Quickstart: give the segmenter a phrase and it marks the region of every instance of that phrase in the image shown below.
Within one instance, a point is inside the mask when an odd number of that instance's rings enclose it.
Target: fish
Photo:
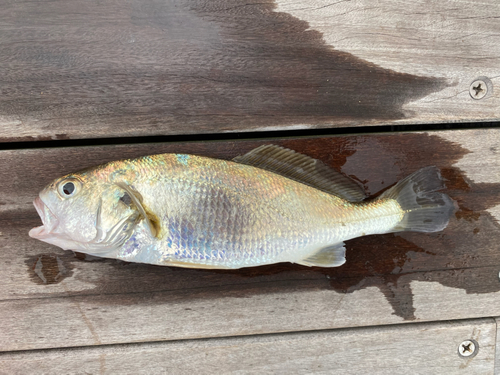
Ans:
[[[425,167],[406,177],[374,199],[366,199],[366,194],[358,183],[319,160],[276,145],[266,144],[230,161],[186,154],[160,154],[111,162],[58,178],[41,191],[33,203],[44,225],[30,229],[29,236],[61,248],[95,256],[156,265],[208,269],[236,269],[285,262],[318,267],[338,267],[346,262],[345,241],[361,236],[406,231],[437,232],[445,229],[457,205],[443,190],[445,186],[439,170],[436,166]]]

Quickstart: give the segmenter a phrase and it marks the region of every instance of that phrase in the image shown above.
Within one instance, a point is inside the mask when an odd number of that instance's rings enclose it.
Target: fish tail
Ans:
[[[434,166],[430,166],[419,170],[402,180],[381,195],[378,199],[393,199],[397,201],[404,212],[403,218],[390,232],[408,231],[427,232],[435,232],[443,230],[448,224],[450,218],[455,212],[457,207],[455,202],[446,194],[437,191],[446,188],[443,179],[438,168]]]

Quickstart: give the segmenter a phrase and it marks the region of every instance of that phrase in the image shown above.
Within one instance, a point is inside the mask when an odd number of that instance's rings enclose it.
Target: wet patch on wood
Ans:
[[[40,254],[33,257],[28,257],[25,262],[28,267],[30,278],[32,281],[38,284],[45,284],[47,285],[59,283],[67,277],[71,277],[73,273],[73,266],[68,259],[68,254],[46,253],[48,254]]]

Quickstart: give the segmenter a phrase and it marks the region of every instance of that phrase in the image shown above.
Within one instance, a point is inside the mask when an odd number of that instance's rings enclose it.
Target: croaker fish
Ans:
[[[278,146],[264,145],[231,161],[181,154],[163,154],[112,162],[59,178],[45,188],[33,202],[44,224],[28,232],[32,237],[68,250],[74,250],[96,256],[120,259],[125,261],[194,268],[232,269],[283,262],[292,262],[307,266],[334,267],[345,263],[344,241],[360,236],[403,231],[436,232],[445,229],[456,205],[446,194],[436,191],[445,188],[437,167],[426,167],[407,177],[375,199],[366,202],[364,191],[353,181],[319,161]]]

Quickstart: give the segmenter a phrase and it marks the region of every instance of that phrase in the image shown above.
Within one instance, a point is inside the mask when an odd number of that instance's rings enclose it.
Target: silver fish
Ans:
[[[151,264],[197,268],[232,269],[283,262],[292,262],[307,266],[334,267],[345,263],[345,241],[359,236],[404,231],[436,232],[445,229],[456,205],[446,194],[436,191],[445,188],[437,167],[426,167],[407,177],[375,199],[366,201],[364,192],[356,183],[317,160],[275,145],[265,145],[231,161],[181,154],[163,154],[112,162],[59,178],[42,190],[34,204],[44,224],[30,231],[29,236],[63,248],[98,256]]]

